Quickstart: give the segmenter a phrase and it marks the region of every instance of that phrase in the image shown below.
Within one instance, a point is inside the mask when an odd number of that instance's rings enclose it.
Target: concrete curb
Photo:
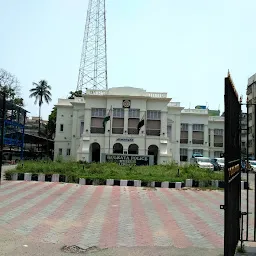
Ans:
[[[81,185],[96,185],[119,186],[123,186],[146,187],[173,188],[180,189],[186,187],[206,187],[224,188],[224,181],[215,180],[207,181],[197,181],[190,179],[186,179],[185,182],[170,182],[166,181],[162,182],[152,181],[154,182],[149,182],[138,180],[119,180],[109,179],[105,180],[93,179],[95,180],[90,179],[86,179],[82,178],[78,179],[72,177],[68,177],[64,175],[56,174],[46,174],[48,175],[43,174],[21,173],[15,173],[11,175],[11,180],[37,181],[50,182],[66,182],[66,183],[70,181],[70,178],[73,182],[70,183],[77,183]],[[241,181],[241,189],[245,191],[248,187],[248,183],[244,181]]]

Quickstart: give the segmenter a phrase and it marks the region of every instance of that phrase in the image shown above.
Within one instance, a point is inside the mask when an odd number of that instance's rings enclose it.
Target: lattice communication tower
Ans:
[[[84,94],[86,91],[86,89],[91,89],[104,90],[108,89],[107,76],[107,56],[106,33],[106,9],[105,0],[89,0],[86,23],[85,27],[83,43],[80,65],[79,72],[77,87],[77,91],[81,90]]]

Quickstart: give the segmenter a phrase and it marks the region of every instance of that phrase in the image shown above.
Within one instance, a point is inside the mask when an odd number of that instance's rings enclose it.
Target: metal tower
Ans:
[[[107,76],[107,56],[106,33],[106,21],[105,0],[89,0],[86,23],[85,27],[83,43],[80,65],[79,72],[77,87],[77,91],[82,90],[83,93],[85,93],[86,89],[93,89],[104,90],[108,89]]]

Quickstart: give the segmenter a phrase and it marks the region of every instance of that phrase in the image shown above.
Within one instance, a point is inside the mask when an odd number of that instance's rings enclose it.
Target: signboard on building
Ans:
[[[132,142],[135,140],[132,138],[117,138],[117,141],[122,142]]]
[[[121,154],[107,154],[103,153],[102,156],[102,162],[114,162],[120,165],[153,165],[154,163],[154,156],[150,155],[139,155]]]

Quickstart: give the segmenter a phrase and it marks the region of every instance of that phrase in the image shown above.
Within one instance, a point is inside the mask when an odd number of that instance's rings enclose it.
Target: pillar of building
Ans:
[[[192,132],[193,134],[192,124],[188,124],[188,142],[191,146],[192,142]]]

